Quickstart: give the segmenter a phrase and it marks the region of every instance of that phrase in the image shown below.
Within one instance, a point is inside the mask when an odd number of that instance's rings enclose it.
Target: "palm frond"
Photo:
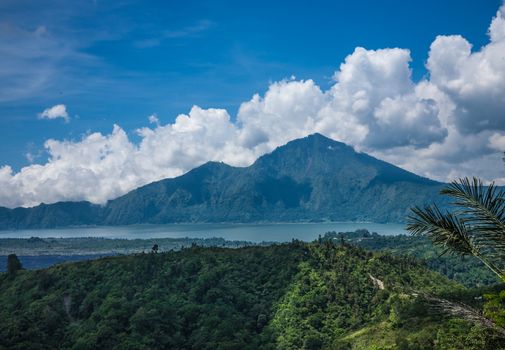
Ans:
[[[474,236],[474,240],[481,246],[491,248],[486,252],[490,255],[496,257],[505,257],[505,191],[497,189],[495,185],[484,186],[481,180],[474,177],[473,179],[463,178],[453,182],[446,188],[441,191],[441,194],[447,195],[456,199],[453,204],[458,207],[457,214],[461,217],[461,221],[470,229],[470,234]]]
[[[425,300],[429,302],[430,307],[436,312],[441,314],[445,314],[456,317],[462,318],[468,321],[486,328],[496,331],[501,337],[505,337],[505,329],[499,326],[492,320],[484,316],[479,310],[475,309],[470,306],[463,303],[452,301],[439,297],[426,294],[420,293]]]
[[[411,209],[413,214],[408,216],[407,221],[407,229],[415,235],[427,235],[434,244],[440,246],[444,249],[444,253],[449,252],[455,253],[461,255],[473,255],[478,251],[478,247],[474,243],[464,223],[457,217],[450,213],[442,213],[436,205],[428,206],[423,209],[416,207]]]
[[[416,207],[411,209],[413,214],[408,216],[406,229],[415,235],[425,235],[431,240],[433,244],[443,248],[443,254],[447,252],[460,255],[472,255],[476,257],[505,282],[505,273],[501,266],[495,264],[490,258],[494,257],[490,252],[489,245],[485,244],[478,240],[474,239],[472,232],[464,221],[457,216],[449,212],[443,213],[435,204],[434,206],[428,206],[423,209]]]

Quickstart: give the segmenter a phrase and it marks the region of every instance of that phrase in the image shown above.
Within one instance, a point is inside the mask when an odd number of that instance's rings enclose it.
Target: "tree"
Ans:
[[[22,265],[18,258],[16,254],[9,254],[7,260],[7,273],[12,276],[13,275],[15,275],[17,271],[22,269]]]
[[[423,208],[414,207],[407,220],[407,228],[413,235],[427,235],[434,244],[444,248],[443,253],[450,253],[460,255],[473,255],[483,263],[505,282],[505,272],[504,268],[505,256],[505,191],[497,189],[493,182],[490,186],[484,186],[481,180],[476,178],[470,179],[464,178],[454,181],[442,190],[441,194],[451,197],[454,210],[443,212],[435,205],[427,206]]]

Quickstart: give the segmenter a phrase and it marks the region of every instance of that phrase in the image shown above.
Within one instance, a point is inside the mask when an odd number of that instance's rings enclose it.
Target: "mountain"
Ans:
[[[287,349],[503,349],[503,339],[496,338],[496,333],[456,318],[444,317],[433,311],[422,296],[427,293],[466,302],[480,309],[483,301],[474,299],[478,292],[467,290],[439,274],[427,269],[411,258],[395,257],[386,253],[372,253],[346,244],[293,242],[289,244],[234,249],[193,247],[176,252],[142,254],[63,264],[44,270],[27,271],[21,270],[0,274],[0,337],[3,349]]]
[[[438,193],[443,184],[419,176],[363,153],[355,152],[353,148],[319,134],[314,134],[304,138],[294,140],[259,158],[249,167],[233,167],[219,162],[209,162],[179,177],[158,181],[139,188],[109,202],[103,207],[85,203],[59,203],[31,208],[0,209],[0,228],[50,227],[89,224],[119,225],[144,223],[207,222],[243,222],[348,221],[402,222],[412,206],[440,200]]]
[[[84,201],[80,202],[59,202],[52,204],[43,204],[30,208],[19,208],[11,209],[0,207],[0,229],[43,228],[47,228],[82,225],[96,225],[100,224],[103,213],[103,207]]]

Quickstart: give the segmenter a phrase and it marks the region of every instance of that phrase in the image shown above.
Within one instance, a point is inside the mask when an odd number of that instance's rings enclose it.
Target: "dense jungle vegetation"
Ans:
[[[469,289],[429,269],[412,257],[395,256],[386,252],[371,252],[341,241],[322,241],[311,243],[293,242],[289,244],[234,249],[190,247],[177,252],[140,254],[58,265],[45,270],[27,271],[16,268],[0,277],[0,349],[145,349],[160,348],[183,349],[505,349],[505,342],[498,328],[491,328],[439,313],[426,302],[426,297],[437,296],[466,303],[477,309],[484,309],[489,317],[500,318],[490,301],[480,298],[484,291]],[[488,287],[488,293],[500,293],[498,287]]]

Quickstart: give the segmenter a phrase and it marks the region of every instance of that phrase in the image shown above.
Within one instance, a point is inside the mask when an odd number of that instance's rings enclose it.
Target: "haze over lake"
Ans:
[[[75,237],[93,237],[139,239],[160,238],[180,238],[184,237],[199,238],[221,237],[230,240],[243,240],[255,242],[268,241],[286,242],[295,239],[310,241],[329,231],[343,232],[354,231],[358,229],[364,229],[384,235],[396,235],[406,233],[402,224],[352,223],[279,223],[275,224],[176,224],[154,225],[108,226],[66,228],[54,229],[20,230],[10,230],[0,231],[0,238],[20,238],[39,237],[43,238],[52,237],[60,238]]]

